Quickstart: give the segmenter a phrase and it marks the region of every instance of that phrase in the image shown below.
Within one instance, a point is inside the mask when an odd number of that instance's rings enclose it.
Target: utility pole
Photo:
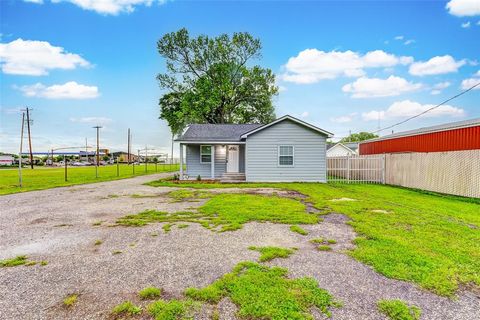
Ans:
[[[33,169],[34,168],[33,161],[32,145],[31,140],[31,135],[30,122],[29,109],[27,106],[26,111],[27,121],[28,137],[29,143],[30,157],[30,161],[31,169]]]
[[[96,178],[98,178],[98,174],[99,158],[99,129],[103,127],[99,126],[96,126],[92,128],[95,128],[96,130],[96,138],[97,142],[96,149]]]
[[[21,135],[20,145],[19,158],[19,186],[22,187],[22,153],[23,141],[23,137],[25,118],[25,114],[23,111],[22,116]]]
[[[86,156],[86,160],[87,164],[89,162],[88,149],[88,141],[86,137],[85,140],[85,148]]]
[[[130,128],[128,128],[128,136],[127,153],[127,162],[128,166],[130,163],[130,159],[131,155],[130,156],[131,150],[131,139]]]

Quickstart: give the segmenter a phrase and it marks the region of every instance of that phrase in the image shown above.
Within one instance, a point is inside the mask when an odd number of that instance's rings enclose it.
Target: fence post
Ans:
[[[347,183],[350,183],[350,155],[348,155],[347,158]]]
[[[386,183],[385,179],[386,173],[386,154],[383,154],[382,169],[382,184],[385,184]]]
[[[119,167],[118,156],[116,160],[117,162],[117,177],[119,177]]]

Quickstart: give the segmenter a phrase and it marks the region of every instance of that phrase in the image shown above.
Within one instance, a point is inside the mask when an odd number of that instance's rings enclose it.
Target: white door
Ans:
[[[227,172],[233,172],[238,173],[239,171],[239,146],[233,145],[229,146],[228,147],[228,157],[227,168]]]

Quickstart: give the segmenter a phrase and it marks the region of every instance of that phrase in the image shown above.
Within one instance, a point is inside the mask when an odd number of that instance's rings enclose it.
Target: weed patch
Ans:
[[[131,316],[140,314],[142,312],[142,308],[133,304],[131,301],[126,301],[118,305],[113,308],[112,313],[113,314],[117,316]]]
[[[171,300],[167,301],[163,300],[158,300],[150,304],[147,309],[149,313],[153,316],[155,320],[184,319],[193,319],[193,312],[198,305],[191,300],[187,299],[188,300]]]
[[[152,299],[160,297],[161,293],[161,289],[154,287],[149,287],[142,289],[139,293],[139,297],[146,300],[148,299]]]
[[[76,303],[78,299],[78,295],[76,294],[72,294],[63,299],[63,305],[70,308],[71,307]]]
[[[330,246],[326,245],[321,245],[317,247],[317,250],[322,251],[330,251],[332,250]]]
[[[14,258],[2,260],[0,262],[0,267],[13,267],[17,266],[24,265],[28,262],[28,259],[26,255],[21,255]]]
[[[96,240],[94,244],[96,246],[98,246],[102,244],[104,242],[101,240]]]
[[[308,231],[304,230],[304,229],[297,225],[294,225],[290,227],[290,231],[297,233],[301,235],[308,235]]]
[[[165,223],[162,227],[162,228],[166,234],[167,233],[170,232],[172,227],[172,224],[168,223],[166,225]]]
[[[92,226],[98,226],[102,225],[103,221],[97,221],[93,223],[92,222]]]
[[[414,306],[409,306],[401,300],[380,300],[377,305],[379,311],[387,316],[391,320],[420,320],[421,311],[418,307]]]
[[[306,213],[304,204],[296,200],[283,198],[276,196],[270,196],[243,194],[220,194],[215,195],[196,211],[184,211],[172,213],[164,212],[153,210],[147,210],[135,215],[128,215],[117,220],[117,224],[128,226],[142,226],[154,222],[165,222],[169,223],[182,222],[198,223],[207,228],[221,232],[235,230],[242,228],[243,224],[254,221],[290,224],[294,223],[309,224],[314,224],[318,222],[319,218],[318,216]]]
[[[117,255],[122,253],[122,251],[120,250],[114,250],[113,252],[112,250],[112,255]]]
[[[263,266],[252,262],[241,262],[232,271],[210,285],[202,289],[190,288],[185,291],[186,295],[195,300],[217,303],[224,297],[228,297],[239,307],[238,316],[249,319],[311,319],[310,308],[317,307],[323,314],[330,315],[329,308],[341,306],[327,291],[318,287],[318,283],[312,278],[289,279],[287,275],[288,271],[284,268]]]
[[[260,252],[261,256],[260,254],[259,260],[260,262],[264,262],[272,260],[276,258],[287,258],[296,251],[293,249],[269,246],[265,247],[258,247],[252,246],[248,248],[248,249]]]

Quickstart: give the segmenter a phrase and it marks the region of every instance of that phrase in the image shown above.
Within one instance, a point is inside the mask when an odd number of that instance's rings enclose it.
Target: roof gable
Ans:
[[[268,124],[261,126],[243,134],[241,137],[246,138],[250,135],[275,125],[276,124],[286,120],[289,120],[302,126],[306,127],[326,136],[329,137],[333,136],[333,134],[329,132],[319,128],[301,120],[296,118],[289,115],[286,115]]]

